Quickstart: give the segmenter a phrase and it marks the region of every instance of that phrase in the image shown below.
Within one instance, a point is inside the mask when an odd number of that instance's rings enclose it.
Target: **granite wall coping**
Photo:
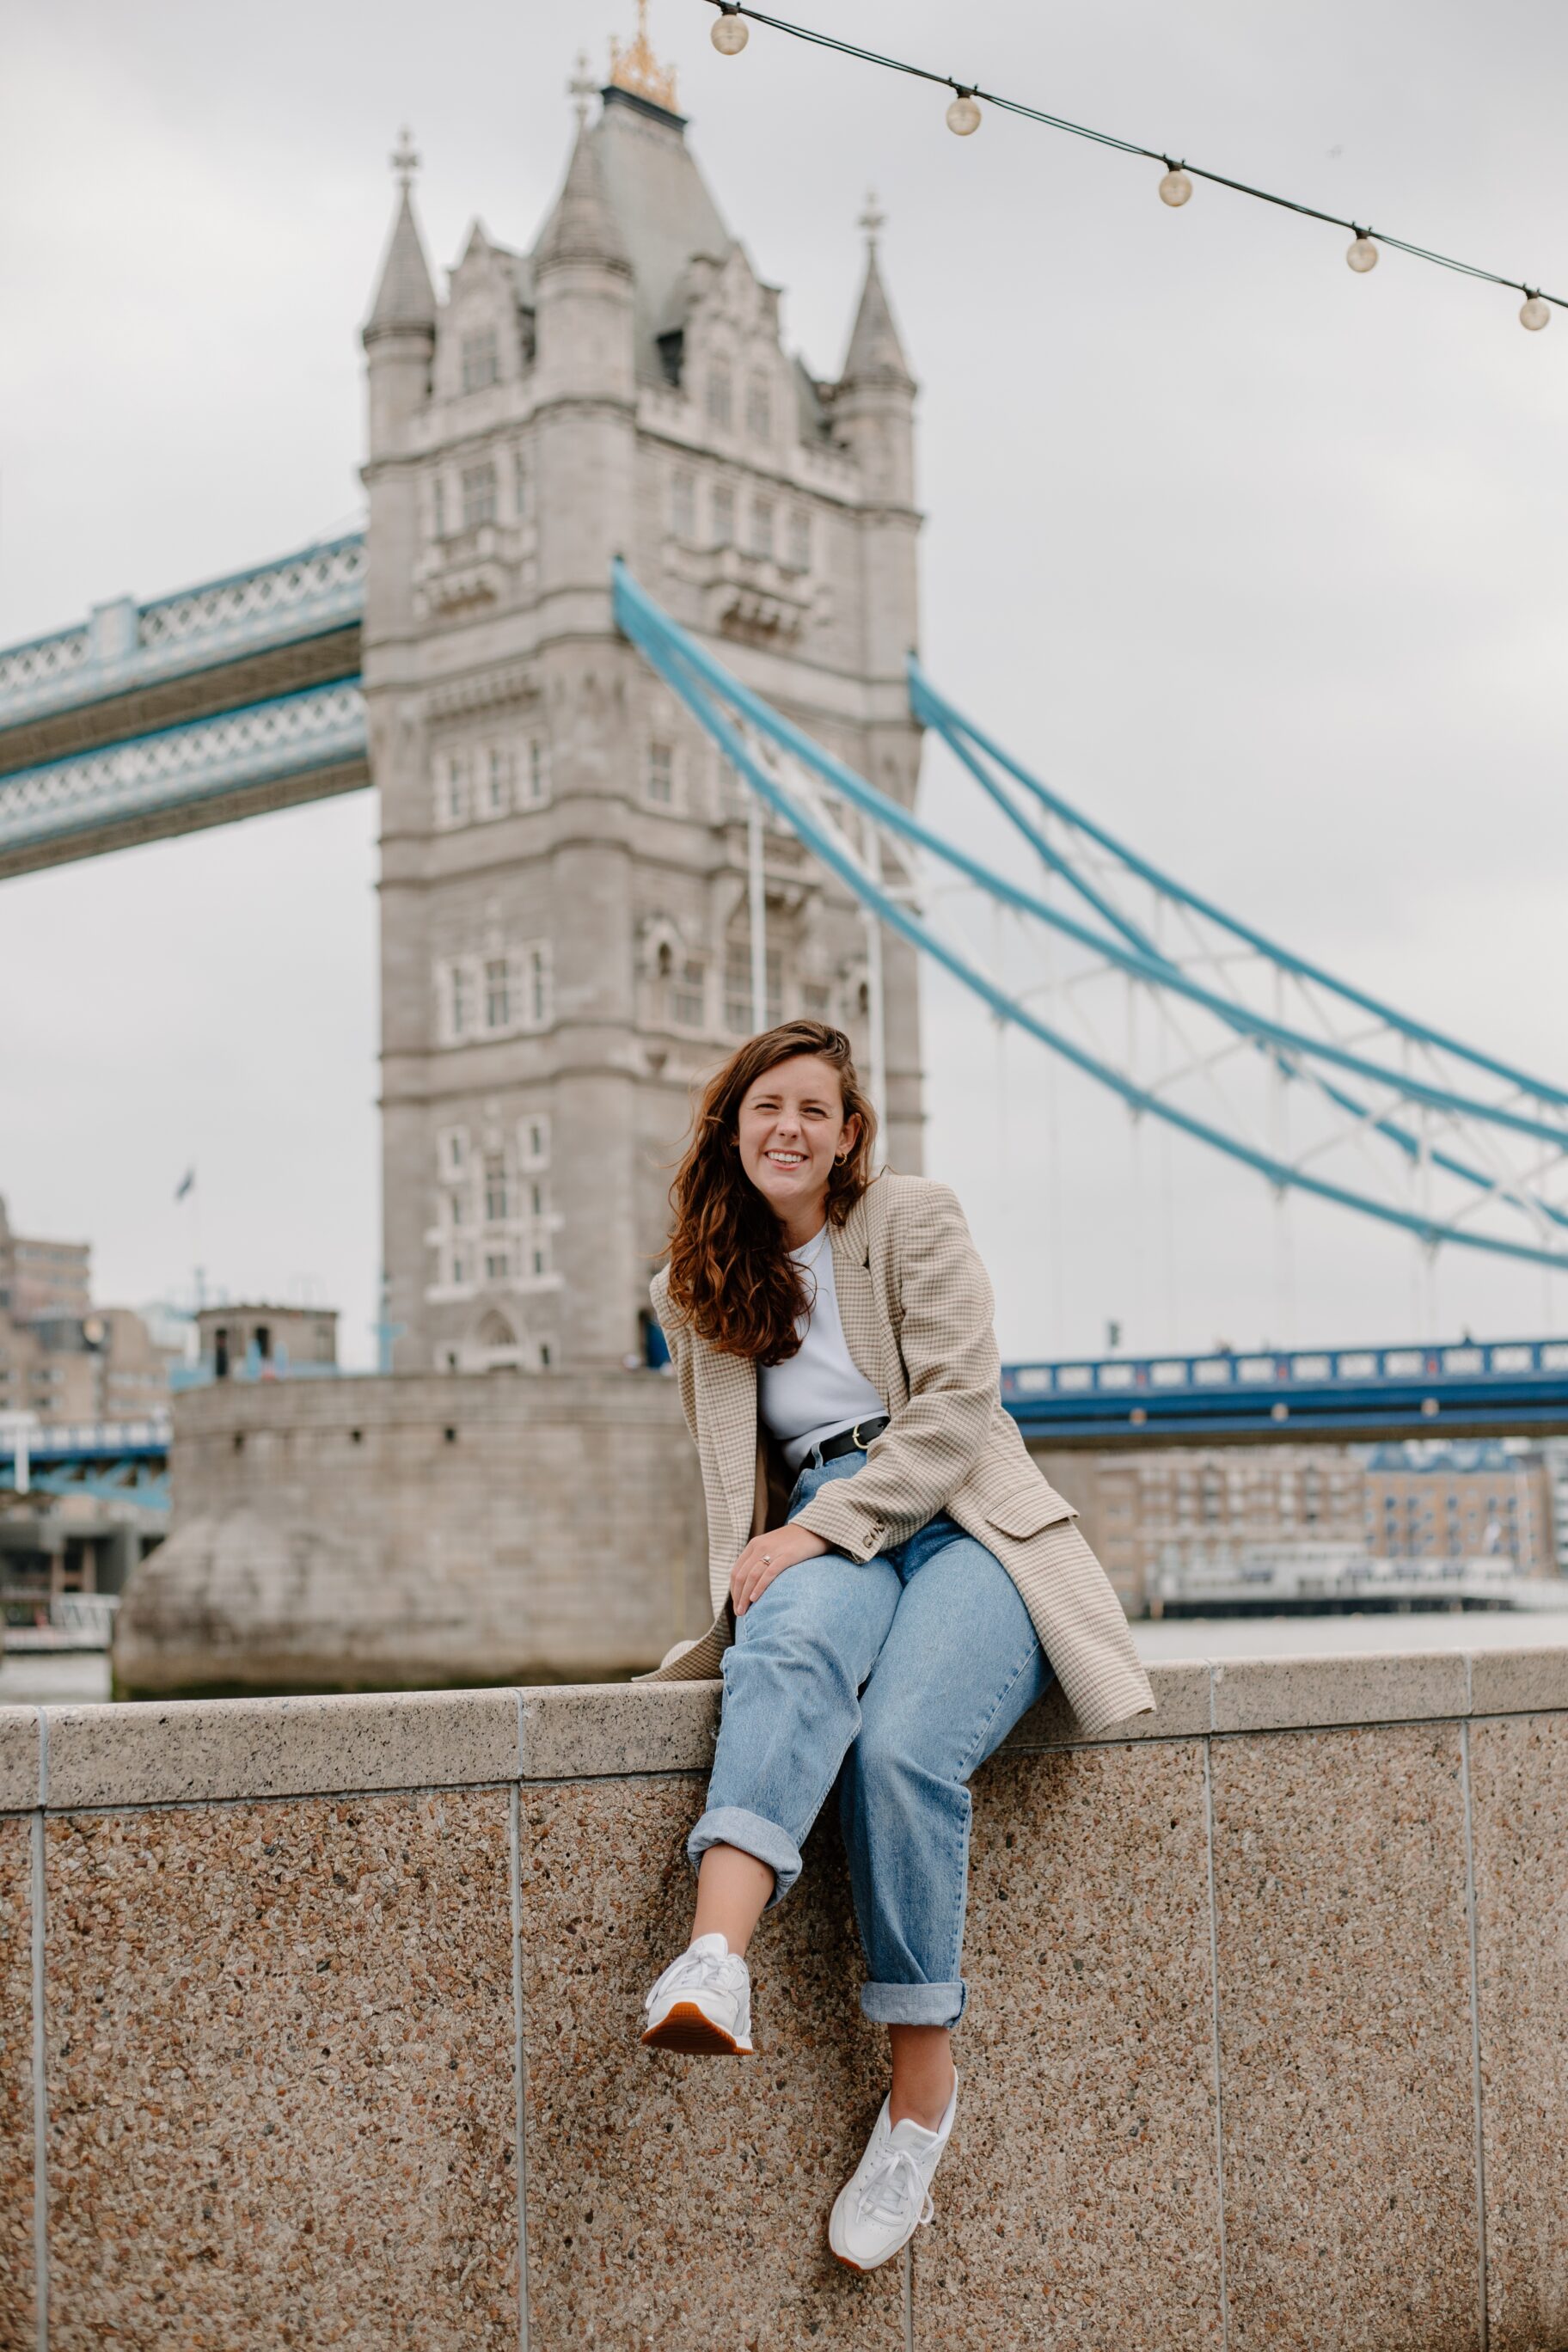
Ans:
[[[0,1812],[95,1808],[701,1771],[710,1759],[721,1685],[710,1681],[683,1684],[621,1683],[364,1695],[0,1708]],[[1089,1739],[1078,1731],[1058,1686],[1021,1721],[1005,1746],[1025,1752],[1216,1735],[1568,1710],[1568,1647],[1468,1653],[1429,1652],[1169,1661],[1150,1668],[1157,1711],[1112,1725]]]

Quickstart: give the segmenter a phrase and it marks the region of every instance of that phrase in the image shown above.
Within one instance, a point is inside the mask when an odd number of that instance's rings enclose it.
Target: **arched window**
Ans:
[[[748,380],[746,398],[746,421],[748,435],[756,441],[766,443],[771,436],[771,402],[769,387],[765,377],[759,373],[752,373]]]

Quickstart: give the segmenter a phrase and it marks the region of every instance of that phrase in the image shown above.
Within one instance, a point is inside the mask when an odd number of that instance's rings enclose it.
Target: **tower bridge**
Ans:
[[[791,1011],[836,1017],[857,1037],[895,1165],[921,1164],[917,966],[923,959],[1125,1104],[1255,1171],[1277,1192],[1322,1198],[1416,1243],[1568,1266],[1568,1088],[1439,1032],[1270,940],[1120,842],[942,695],[917,658],[912,377],[882,278],[873,204],[858,306],[838,376],[818,379],[782,339],[780,301],[726,226],[688,144],[672,83],[640,40],[618,57],[595,121],[579,79],[577,131],[560,194],[531,247],[503,246],[476,223],[438,301],[412,203],[416,157],[404,142],[392,232],[363,336],[369,394],[368,524],[261,566],[144,604],[121,596],[75,626],[0,654],[0,877],[368,785],[380,790],[386,1317],[400,1369],[619,1364],[640,1350],[644,1267],[662,1237],[662,1160],[683,1128],[689,1087],[731,1039]],[[922,732],[930,730],[1010,830],[1015,855],[993,863],[914,814]]]

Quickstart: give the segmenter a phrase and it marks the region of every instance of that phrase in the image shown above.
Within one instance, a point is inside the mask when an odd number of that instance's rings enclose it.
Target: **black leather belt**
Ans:
[[[836,1433],[822,1441],[813,1443],[806,1458],[808,1465],[815,1454],[823,1464],[852,1451],[864,1450],[889,1424],[889,1416],[882,1415],[857,1423],[853,1427]]]

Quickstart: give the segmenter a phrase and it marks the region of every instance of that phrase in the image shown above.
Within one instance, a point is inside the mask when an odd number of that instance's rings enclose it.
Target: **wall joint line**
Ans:
[[[1226,2223],[1225,2147],[1221,2055],[1221,2009],[1217,1951],[1217,1907],[1215,1854],[1215,1817],[1212,1779],[1212,1739],[1202,1741],[1206,1843],[1206,1866],[1210,1954],[1213,2064],[1214,2077],[1221,2352],[1229,2352],[1229,2325]]]
[[[1479,2335],[1479,2352],[1489,2352],[1489,2330],[1483,2107],[1479,1999],[1479,1938],[1470,1762],[1470,1727],[1468,1722],[1460,1722],[1460,1753],[1464,1821],[1469,2007],[1471,2030],[1478,2245]]]
[[[45,2005],[46,1915],[45,1815],[41,1807],[31,1814],[29,1828],[30,1856],[34,2233],[35,2295],[37,2352],[49,2352],[47,2047]]]
[[[514,2014],[514,2078],[515,2104],[514,2181],[518,2214],[519,2331],[520,2352],[529,2352],[530,2329],[527,2244],[527,2188],[525,2133],[525,2052],[523,2030],[521,1895],[521,1788],[515,1781],[509,1791],[510,1854],[509,1859],[512,1992]]]

